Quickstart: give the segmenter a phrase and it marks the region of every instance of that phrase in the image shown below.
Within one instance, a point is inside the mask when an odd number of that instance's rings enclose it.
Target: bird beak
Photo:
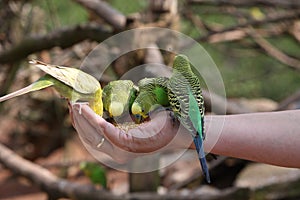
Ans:
[[[135,116],[134,114],[135,122],[138,124],[142,123],[142,116],[138,114],[136,114]]]

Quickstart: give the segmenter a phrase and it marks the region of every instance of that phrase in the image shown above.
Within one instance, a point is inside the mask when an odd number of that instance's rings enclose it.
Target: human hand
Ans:
[[[299,127],[300,110],[292,110],[290,111],[257,113],[223,116],[206,116],[205,121],[207,135],[204,145],[206,152],[260,162],[287,167],[300,167],[299,148],[300,146]],[[192,144],[192,138],[184,128],[173,122],[169,111],[155,113],[151,120],[127,131],[122,130],[107,122],[91,110],[88,105],[82,105],[76,104],[70,107],[73,125],[84,142],[92,148],[96,150],[101,151],[110,156],[117,162],[123,163],[140,155],[164,150],[180,148],[194,148]],[[98,148],[104,136],[105,140],[102,145]],[[281,137],[284,132],[286,137]],[[81,106],[81,115],[79,112]]]
[[[73,104],[70,108],[73,124],[83,142],[91,148],[102,152],[108,155],[118,162],[123,163],[140,155],[169,149],[180,148],[189,148],[192,143],[192,138],[183,128],[179,127],[179,123],[174,122],[174,120],[171,116],[169,111],[162,111],[151,115],[151,120],[126,131],[113,125],[95,113],[93,111],[88,105],[78,104]]]

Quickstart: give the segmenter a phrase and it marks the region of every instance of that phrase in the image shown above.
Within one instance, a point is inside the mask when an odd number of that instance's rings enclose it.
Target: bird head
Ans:
[[[147,112],[145,110],[138,102],[134,102],[132,105],[131,110],[132,114],[136,116],[140,116],[144,118],[147,118],[148,116]]]
[[[124,106],[123,104],[119,102],[114,101],[112,102],[111,102],[108,112],[109,112],[111,116],[116,117],[122,115],[122,114],[124,111]]]
[[[175,57],[173,63],[173,68],[178,69],[180,69],[184,66],[189,66],[189,60],[187,56],[180,54],[176,56]]]

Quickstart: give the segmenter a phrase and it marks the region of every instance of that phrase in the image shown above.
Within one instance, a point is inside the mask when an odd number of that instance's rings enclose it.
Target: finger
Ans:
[[[113,125],[107,122],[102,118],[98,116],[87,106],[82,106],[81,111],[82,115],[94,126],[101,130],[105,137],[113,143],[122,149],[130,152],[143,153],[147,153],[159,150],[168,144],[173,138],[178,129],[178,126],[174,125],[170,117],[169,112],[161,112],[158,114],[156,114],[150,122],[143,123],[136,128],[131,129],[126,132],[117,128]]]
[[[175,136],[178,131],[178,124],[173,124],[170,115],[169,111],[164,111],[153,114],[153,115],[151,120],[140,125],[136,128],[130,129],[127,133],[127,135],[131,136],[135,142],[131,144],[132,150],[134,151],[143,152],[147,153],[165,149],[166,146],[171,143]]]
[[[75,126],[78,133],[81,138],[87,144],[93,148],[95,148],[102,139],[103,137],[100,132],[91,125],[88,120],[81,115],[77,109],[74,109],[74,105],[73,108],[73,117]]]
[[[99,143],[101,143],[103,136],[102,132],[99,132],[99,129],[95,129],[95,127],[84,117],[80,114],[78,109],[74,109],[74,105],[73,107],[73,114],[74,122],[76,126],[76,129],[79,135],[79,136],[85,144],[94,149],[98,149],[107,154],[110,155],[113,153],[112,150],[112,146],[109,141],[105,141],[101,146],[101,148],[99,148],[97,147]]]
[[[74,112],[74,121],[76,125],[76,129],[79,135],[83,142],[91,148],[101,151],[106,154],[113,158],[113,159],[119,163],[123,163],[137,156],[135,155],[134,155],[119,148],[113,145],[108,141],[110,140],[105,139],[102,145],[98,148],[98,144],[102,142],[102,132],[99,132],[100,128],[95,128],[95,126],[90,123],[89,119],[80,114],[78,108],[75,104],[75,106],[73,106]],[[99,116],[94,114],[94,118],[102,118]],[[90,112],[91,116],[93,116],[92,112],[91,114]],[[81,114],[83,111],[82,109]],[[100,121],[95,120],[98,122]]]
[[[110,139],[114,139],[113,145],[114,144],[124,150],[129,150],[132,142],[130,138],[129,138],[125,141],[121,139],[122,140],[118,141],[117,136],[119,135],[123,135],[123,131],[117,128],[113,125],[105,120],[94,112],[89,106],[73,104],[73,109],[78,111],[78,112],[75,113],[80,113],[79,112],[80,109],[81,115],[79,116],[77,114],[77,118],[83,118],[84,120],[77,123],[79,123],[83,124],[84,121],[87,121],[90,125],[90,127],[93,127],[94,131],[99,132],[101,132],[104,136],[104,137],[110,141],[112,140]],[[85,127],[89,126],[84,124],[83,126]]]
[[[192,138],[183,127],[179,128],[179,123],[174,123],[173,119],[170,114],[170,111],[166,111],[155,113],[153,115],[151,121],[142,124],[125,132],[125,131],[119,129],[99,116],[89,107],[83,105],[81,108],[81,114],[95,127],[99,130],[101,130],[102,134],[112,143],[114,147],[118,147],[125,151],[137,153],[148,153],[160,150],[171,148],[189,148],[192,142]]]
[[[95,113],[89,106],[85,105],[78,104],[74,104],[73,107],[73,109],[78,111],[79,114],[80,112],[81,117],[85,118],[97,131],[102,133],[105,131],[109,131],[110,133],[114,133],[120,130],[110,123],[109,123],[104,119]]]

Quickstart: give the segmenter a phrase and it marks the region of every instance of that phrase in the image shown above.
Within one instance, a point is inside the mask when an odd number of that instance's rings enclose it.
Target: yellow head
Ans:
[[[143,117],[143,118],[147,118],[148,116],[146,112],[145,114],[145,111],[138,102],[134,102],[132,105],[131,110],[132,114],[135,115],[139,115]]]

